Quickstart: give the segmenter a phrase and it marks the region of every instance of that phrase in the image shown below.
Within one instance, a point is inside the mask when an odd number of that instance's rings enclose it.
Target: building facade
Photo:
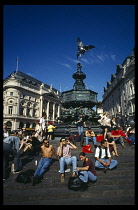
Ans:
[[[131,56],[127,56],[122,65],[117,65],[116,72],[116,73],[111,75],[111,80],[107,82],[107,86],[105,87],[104,88],[103,100],[102,102],[104,111],[108,111],[111,116],[115,116],[117,118],[119,126],[120,125],[131,124],[131,125],[135,124],[135,52],[133,48]]]
[[[46,112],[47,118],[47,124],[50,120],[54,123],[56,122],[58,117],[60,117],[61,105],[61,101],[60,92],[52,87],[52,84],[51,86],[47,85],[32,77],[19,71],[16,72],[16,71],[11,74],[4,80],[3,87],[3,123],[6,123],[9,130],[15,130],[19,128],[36,128],[42,115],[42,112]]]

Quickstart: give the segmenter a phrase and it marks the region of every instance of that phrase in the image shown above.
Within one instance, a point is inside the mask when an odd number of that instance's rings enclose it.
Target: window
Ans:
[[[21,108],[20,116],[21,114],[23,117],[24,113],[24,108]]]
[[[5,124],[7,124],[7,130],[11,131],[12,125],[13,124],[9,121]]]
[[[135,93],[133,84],[131,84],[130,87],[130,95],[134,95]]]
[[[35,128],[36,124],[34,123],[33,122],[32,128]]]
[[[9,114],[11,115],[13,111],[13,106],[9,106]]]
[[[24,101],[21,101],[21,105],[24,105]]]
[[[26,128],[30,128],[30,123],[28,121],[26,124]]]
[[[33,116],[35,116],[36,118],[37,114],[37,110],[35,108],[34,110],[33,113],[34,111]]]
[[[13,92],[10,92],[10,96],[13,96]]]
[[[22,122],[20,122],[19,127],[21,130],[24,126],[24,123]]]

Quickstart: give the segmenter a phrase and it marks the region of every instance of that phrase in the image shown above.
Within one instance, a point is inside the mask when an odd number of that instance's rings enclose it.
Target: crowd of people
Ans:
[[[107,170],[110,170],[116,167],[119,161],[111,159],[111,152],[113,151],[116,156],[119,156],[116,145],[117,141],[125,148],[125,139],[129,139],[131,144],[135,144],[135,128],[131,128],[124,131],[123,127],[118,127],[115,118],[110,118],[108,112],[105,112],[99,121],[103,130],[103,134],[104,138],[101,142],[101,146],[98,146],[96,139],[96,134],[89,126],[84,133],[84,128],[86,125],[82,113],[78,118],[75,123],[78,129],[78,135],[73,135],[72,133],[72,138],[68,137],[61,137],[58,148],[54,148],[54,146],[50,144],[55,127],[50,123],[46,127],[46,117],[45,112],[40,120],[40,129],[34,132],[29,135],[26,131],[16,131],[13,135],[9,135],[6,128],[6,124],[3,125],[3,179],[7,179],[7,172],[9,164],[9,155],[13,156],[14,167],[12,173],[19,173],[23,167],[21,157],[23,155],[28,151],[32,151],[32,155],[38,155],[41,151],[41,158],[39,162],[33,178],[33,185],[40,183],[43,178],[44,174],[51,164],[53,155],[59,160],[59,165],[61,177],[61,182],[65,182],[65,172],[67,172],[67,165],[72,165],[72,177],[79,177],[87,185],[88,181],[95,182],[97,179],[97,174],[95,169],[102,169],[105,174]],[[78,137],[82,147],[85,141],[85,145],[89,145],[89,141],[93,142],[95,149],[95,163],[89,158],[87,156],[84,152],[80,152],[79,157],[83,163],[83,167],[78,167],[77,162],[77,157],[71,155],[71,149],[78,149],[76,145],[76,141],[78,141]]]
[[[104,139],[107,139],[108,141],[108,137],[107,133],[110,132],[111,132],[112,136],[114,141],[118,141],[117,140],[121,143],[122,147],[125,147],[124,143],[126,138],[131,141],[130,144],[130,145],[135,144],[135,127],[133,126],[127,125],[129,126],[123,125],[125,126],[119,126],[116,121],[116,118],[114,116],[112,117],[111,118],[108,112],[104,112],[102,117],[101,118],[100,120],[99,118],[99,122],[101,125],[101,127],[103,130]]]

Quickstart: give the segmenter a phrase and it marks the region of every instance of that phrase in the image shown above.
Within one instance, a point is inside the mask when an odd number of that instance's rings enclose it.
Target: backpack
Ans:
[[[78,191],[83,189],[83,182],[80,178],[79,180],[79,177],[70,177],[68,181],[68,188],[69,190]]]
[[[20,172],[16,178],[15,181],[18,183],[24,183],[24,184],[32,182],[32,178],[35,172],[35,170],[33,169],[29,169],[23,172]]]

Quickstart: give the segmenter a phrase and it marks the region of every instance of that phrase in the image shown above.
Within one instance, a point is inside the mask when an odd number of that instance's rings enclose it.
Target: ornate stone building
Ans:
[[[57,117],[60,117],[61,105],[61,103],[60,92],[52,87],[52,84],[51,86],[47,85],[32,77],[19,71],[15,71],[4,80],[3,87],[3,122],[7,124],[9,130],[15,130],[18,128],[35,128],[38,124],[39,121],[42,116],[42,112],[46,112],[47,116],[47,122],[52,121],[52,122],[56,122],[57,121]]]
[[[103,101],[102,102],[104,111],[108,111],[111,116],[113,116],[117,117],[119,125],[130,124],[134,124],[135,122],[135,57],[134,48],[132,51],[132,55],[127,56],[122,65],[117,65],[116,72],[116,73],[111,75],[111,80],[107,82],[107,87],[104,87]]]

